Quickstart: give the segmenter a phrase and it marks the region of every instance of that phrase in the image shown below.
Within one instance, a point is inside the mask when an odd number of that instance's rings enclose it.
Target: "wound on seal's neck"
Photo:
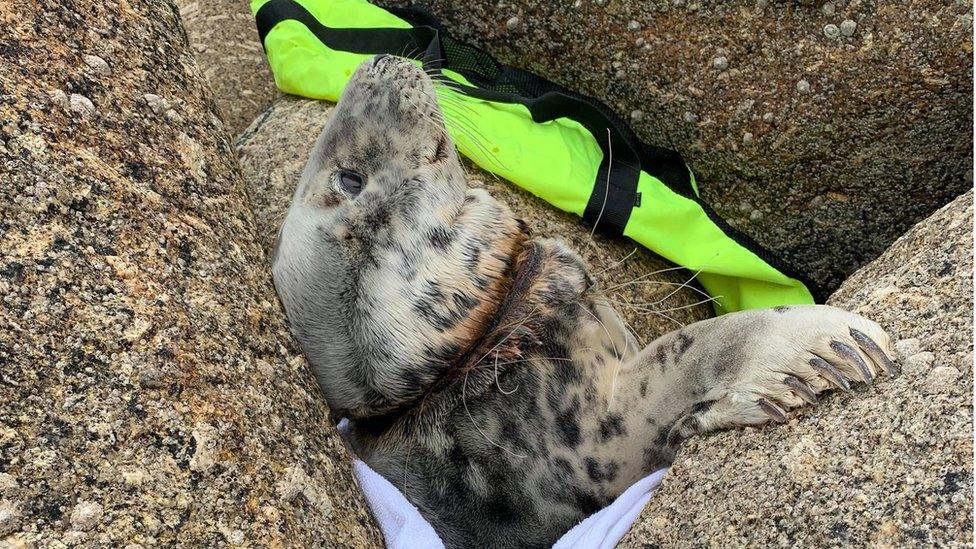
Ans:
[[[378,413],[354,417],[354,430],[361,442],[376,440],[396,425],[404,429],[412,429],[426,421],[423,414],[425,403],[433,403],[441,393],[462,382],[467,373],[489,358],[493,360],[495,350],[505,361],[524,344],[523,337],[532,331],[531,325],[534,317],[532,309],[538,298],[533,295],[538,289],[536,285],[544,268],[544,253],[537,244],[528,241],[528,228],[518,219],[519,235],[512,243],[509,253],[510,260],[504,275],[490,297],[486,295],[486,301],[495,304],[481,330],[467,334],[474,337],[468,343],[468,347],[457,357],[452,366],[426,387],[423,393],[391,409]],[[472,387],[469,391],[469,399],[478,389]]]
[[[499,311],[509,292],[514,268],[528,236],[524,224],[515,219],[511,212],[480,189],[470,189],[459,211],[452,219],[412,228],[413,234],[409,238],[401,233],[398,244],[388,252],[373,254],[378,266],[360,280],[358,292],[365,297],[354,324],[381,335],[360,345],[363,360],[357,373],[364,392],[361,406],[349,408],[350,415],[356,419],[386,414],[408,407],[429,393],[439,380],[450,374],[493,327]]]

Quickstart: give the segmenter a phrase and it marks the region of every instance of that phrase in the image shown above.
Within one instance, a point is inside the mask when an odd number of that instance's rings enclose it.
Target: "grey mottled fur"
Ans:
[[[280,233],[273,268],[275,282],[293,329],[335,414],[352,418],[352,445],[359,456],[403,491],[433,525],[448,547],[488,546],[505,547],[548,546],[575,523],[604,506],[640,477],[670,462],[680,441],[698,432],[777,419],[831,386],[847,387],[848,379],[870,381],[878,370],[895,368],[887,357],[888,337],[874,322],[822,305],[742,312],[704,321],[662,336],[643,350],[593,285],[580,258],[559,241],[531,238],[523,224],[484,191],[468,188],[459,160],[441,121],[431,80],[413,64],[383,55],[365,63],[353,77],[311,155]],[[358,197],[342,189],[340,169],[362,173],[366,183]]]

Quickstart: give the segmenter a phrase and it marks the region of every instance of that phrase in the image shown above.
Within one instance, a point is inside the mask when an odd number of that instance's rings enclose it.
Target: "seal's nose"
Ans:
[[[368,74],[372,75],[376,78],[385,80],[389,79],[403,82],[415,80],[421,78],[425,75],[424,70],[410,60],[393,55],[387,54],[379,54],[370,59],[365,61],[362,66]]]

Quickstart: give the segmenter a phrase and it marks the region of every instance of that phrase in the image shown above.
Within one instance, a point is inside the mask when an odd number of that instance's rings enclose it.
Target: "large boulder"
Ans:
[[[484,48],[501,59],[608,102],[648,142],[681,150],[697,175],[704,198],[735,225],[777,251],[831,291],[857,268],[880,254],[906,229],[972,186],[972,1],[916,0],[900,2],[731,0],[725,2],[616,0],[541,1],[429,0],[430,9],[454,35]],[[385,4],[406,5],[413,0],[386,0]]]
[[[615,302],[618,310],[643,342],[647,342],[682,325],[706,318],[711,314],[708,298],[694,283],[692,274],[684,270],[675,270],[674,266],[629,239],[610,239],[595,235],[574,216],[554,209],[543,201],[505,181],[500,180],[469,164],[465,167],[474,185],[484,185],[492,195],[506,203],[527,223],[535,236],[559,237],[571,244],[587,262],[597,282]],[[271,251],[276,233],[287,210],[298,179],[317,136],[327,121],[332,105],[326,102],[283,95],[238,138],[237,145],[243,171],[250,186],[250,194],[261,242],[267,252]]]
[[[258,244],[240,169],[209,92],[191,56],[176,8],[169,0],[73,1],[16,0],[0,4],[0,182],[0,539],[14,546],[240,546],[376,546],[382,541],[354,481],[345,451],[307,366],[290,337],[272,288],[266,256]]]
[[[684,546],[706,539],[712,546],[972,546],[973,358],[972,329],[973,307],[973,194],[971,190],[909,231],[879,258],[860,270],[831,297],[830,303],[874,318],[892,334],[904,372],[896,379],[880,378],[874,387],[825,397],[817,407],[795,414],[786,425],[731,431],[689,441],[621,547]]]
[[[177,0],[193,53],[215,96],[215,100],[231,135],[237,135],[253,121],[271,102],[278,93],[256,30],[255,22],[246,0]]]

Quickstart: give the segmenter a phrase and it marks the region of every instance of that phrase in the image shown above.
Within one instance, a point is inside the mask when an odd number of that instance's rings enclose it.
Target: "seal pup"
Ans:
[[[449,547],[548,547],[577,522],[609,503],[639,478],[671,462],[680,443],[690,436],[722,428],[785,420],[789,409],[816,402],[820,393],[833,387],[849,390],[852,381],[871,382],[879,372],[895,373],[888,336],[877,324],[857,315],[827,306],[799,306],[739,312],[699,322],[661,336],[643,350],[592,281],[579,255],[557,240],[532,238],[527,227],[482,189],[469,187],[439,108],[433,82],[419,66],[393,56],[376,56],[358,68],[313,149],[279,233],[273,256],[273,278],[290,323],[335,416],[350,418],[350,444],[361,459],[403,491]]]

